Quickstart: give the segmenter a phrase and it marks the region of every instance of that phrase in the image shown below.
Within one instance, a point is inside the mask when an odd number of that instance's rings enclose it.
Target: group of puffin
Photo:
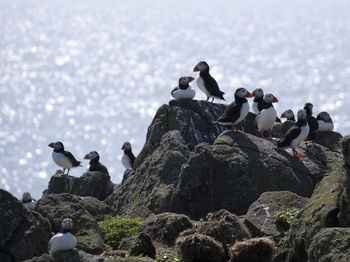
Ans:
[[[249,112],[249,104],[247,98],[254,98],[252,106],[253,111],[256,115],[256,122],[258,130],[263,138],[266,131],[269,135],[268,138],[273,140],[272,133],[272,128],[275,122],[281,122],[277,116],[277,112],[273,106],[278,100],[272,93],[265,94],[261,88],[257,88],[251,93],[243,87],[236,89],[234,96],[235,100],[227,106],[224,112],[214,123],[227,126],[231,126],[234,131],[243,132],[236,128],[236,125],[246,118]],[[327,112],[322,112],[318,114],[316,118],[312,116],[313,106],[311,103],[306,103],[303,109],[298,110],[297,121],[277,143],[277,147],[291,147],[293,151],[293,155],[298,159],[302,159],[303,154],[298,153],[295,149],[301,142],[307,139],[306,143],[313,142],[317,131],[331,131],[334,127],[331,117]],[[200,71],[199,76],[197,79],[197,85],[201,91],[203,91],[207,97],[207,101],[212,98],[211,103],[215,98],[225,100],[223,96],[225,93],[220,90],[216,81],[209,73],[210,67],[205,61],[201,61],[194,67],[193,72]],[[179,78],[179,85],[172,90],[171,94],[176,100],[183,99],[193,99],[195,95],[195,91],[188,84],[195,79],[189,76]],[[292,110],[288,109],[280,117],[295,122],[294,114]]]
[[[71,152],[65,151],[64,146],[62,142],[58,141],[59,142],[53,142],[48,145],[49,147],[53,148],[52,157],[53,161],[59,166],[63,168],[63,172],[60,172],[61,175],[68,175],[71,168],[81,166],[81,161],[77,161]],[[89,165],[89,171],[98,171],[107,174],[109,174],[108,170],[105,165],[99,162],[100,157],[97,151],[92,151],[85,155],[84,159],[90,160]],[[122,147],[122,149],[124,152],[121,161],[123,165],[126,169],[133,169],[133,165],[135,160],[135,156],[132,152],[132,150],[130,142],[125,142]],[[66,168],[68,170],[66,174],[65,173]]]
[[[275,122],[280,122],[273,104],[279,101],[272,93],[265,94],[261,88],[257,88],[251,93],[246,89],[242,87],[236,90],[234,96],[234,101],[226,107],[224,113],[213,123],[226,126],[230,126],[235,131],[245,133],[237,128],[236,125],[245,119],[249,112],[250,107],[247,98],[254,98],[252,106],[252,110],[256,115],[256,122],[258,130],[263,138],[266,131],[269,133],[268,139],[273,139],[272,134],[272,128]],[[294,121],[295,123],[277,143],[277,147],[282,148],[287,147],[291,147],[296,158],[302,159],[303,154],[297,152],[295,149],[302,141],[311,142],[314,140],[317,131],[328,131],[333,130],[334,126],[330,115],[326,112],[319,113],[316,118],[312,116],[314,106],[310,103],[306,103],[303,109],[298,110],[296,123],[293,110],[288,109],[282,113],[281,118],[285,118],[290,121]],[[209,73],[209,66],[205,61],[201,61],[194,67],[193,72],[200,72],[197,80],[197,84],[201,91],[203,91],[207,97],[206,101],[212,98],[211,103],[216,99],[225,100],[223,96],[225,93],[220,90],[216,81]],[[49,240],[49,248],[50,252],[62,251],[71,249],[75,247],[78,242],[72,233],[73,223],[71,218],[65,218],[62,223],[62,229],[63,233],[58,233]],[[53,149],[52,156],[54,162],[64,170],[59,172],[63,175],[68,175],[71,168],[81,166],[81,162],[77,160],[69,151],[65,151],[64,146],[62,142],[54,142],[47,145]],[[179,84],[171,91],[171,95],[177,100],[186,99],[193,99],[196,93],[194,89],[188,84],[196,79],[191,76],[184,76],[179,79]],[[100,156],[96,151],[92,151],[85,155],[84,159],[90,160],[89,165],[89,171],[98,171],[109,175],[107,168],[99,162]],[[124,153],[121,160],[123,166],[127,169],[133,169],[135,157],[132,151],[130,142],[125,142],[122,147]],[[35,201],[28,192],[23,194],[22,203],[32,211],[35,205]],[[67,174],[64,173],[67,168]]]

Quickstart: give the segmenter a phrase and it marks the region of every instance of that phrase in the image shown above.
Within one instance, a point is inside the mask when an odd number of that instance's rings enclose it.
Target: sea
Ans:
[[[78,177],[88,169],[88,161],[83,159],[84,155],[95,149],[100,154],[101,162],[108,167],[112,182],[120,183],[124,170],[120,160],[123,153],[121,148],[124,141],[130,141],[135,155],[139,153],[145,141],[147,129],[159,107],[171,99],[170,92],[177,84],[180,76],[198,76],[192,69],[198,62],[204,60],[210,65],[211,73],[225,93],[226,100],[218,103],[231,103],[236,88],[243,86],[252,92],[255,88],[263,88],[265,92],[274,94],[280,102],[275,105],[279,115],[286,109],[298,110],[307,102],[314,103],[314,112],[327,111],[332,116],[336,130],[344,135],[350,134],[350,1],[346,0],[203,0],[199,1],[141,0],[0,0],[0,187],[19,197],[28,190],[34,198],[39,198],[58,168],[52,160],[50,142],[62,141],[66,149],[82,162],[82,167],[71,169],[70,174]],[[193,82],[193,87],[197,93],[195,99],[204,100],[205,96]]]

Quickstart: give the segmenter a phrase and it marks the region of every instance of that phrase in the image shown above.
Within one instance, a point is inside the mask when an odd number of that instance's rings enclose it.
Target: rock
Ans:
[[[318,132],[316,133],[315,142],[332,150],[340,152],[341,150],[341,141],[343,137],[340,133],[332,131],[324,131],[322,132]]]
[[[145,221],[139,230],[140,232],[144,232],[149,234],[153,240],[157,242],[161,247],[162,245],[173,246],[175,243],[176,239],[179,235],[182,232],[193,227],[192,223],[188,217],[184,215],[171,213],[164,213],[154,216],[153,216]]]
[[[176,244],[180,251],[181,256],[185,261],[200,262],[222,262],[224,258],[224,251],[220,243],[208,236],[199,234],[194,234],[182,237],[177,239]]]
[[[272,236],[277,243],[280,238],[284,236],[284,233],[290,228],[275,223],[275,215],[279,212],[295,209],[301,210],[305,205],[309,198],[302,197],[294,193],[287,191],[275,191],[271,192],[265,192],[261,194],[257,201],[251,204],[245,217],[244,222],[255,236]]]
[[[251,237],[251,236],[247,228],[241,223],[236,215],[232,214],[225,210],[221,210],[214,213],[209,221],[202,223],[199,227],[197,231],[200,234],[206,235],[211,237],[222,244],[225,249],[228,246],[233,245],[236,241],[240,241]]]
[[[339,221],[339,225],[346,227],[350,227],[350,136],[345,136],[341,142],[342,146],[342,150],[344,158],[344,166],[346,170],[346,173],[344,182],[343,191],[340,198],[340,211],[338,217]]]
[[[0,189],[0,208],[1,212],[0,221],[0,255],[1,261],[21,261],[39,255],[48,251],[48,242],[51,237],[51,226],[48,220],[43,218],[40,214],[28,210],[20,201],[7,191]]]
[[[179,131],[175,130],[166,133],[163,137],[159,146],[139,167],[131,176],[127,178],[109,198],[104,201],[117,210],[118,214],[125,216],[131,213],[135,213],[136,208],[140,209],[138,215],[144,218],[152,213],[162,213],[167,212],[172,193],[178,180],[178,174],[181,169],[182,165],[186,163],[190,153],[189,149]]]
[[[230,131],[224,131],[217,139],[213,145],[203,143],[196,146],[187,163],[182,166],[176,188],[173,193],[169,208],[169,212],[182,213],[187,215],[194,219],[198,219],[215,210],[224,209],[239,215],[246,213],[248,208],[264,191],[289,191],[308,198],[313,193],[314,185],[323,175],[327,169],[327,165],[333,161],[337,161],[340,155],[321,146],[310,145],[306,151],[307,157],[302,161],[300,161],[284,150],[277,149],[273,142],[248,134],[244,135],[238,132]]]
[[[230,250],[230,258],[229,262],[245,262],[249,261],[254,262],[270,262],[275,253],[277,253],[277,248],[274,242],[267,238],[254,238],[244,241],[235,243],[235,244]]]
[[[350,228],[324,228],[317,234],[315,236],[310,246],[309,255],[309,261],[312,262],[341,261],[349,261],[350,255]]]
[[[159,147],[161,141],[164,134],[172,130],[178,130],[183,138],[188,147],[192,150],[194,146],[202,142],[213,143],[218,135],[228,128],[212,123],[225,111],[225,106],[221,104],[217,104],[198,100],[171,100],[168,105],[164,105],[159,108],[147,132],[146,142],[135,162],[135,167],[138,168],[145,159],[152,154],[155,149]]]
[[[64,193],[62,194],[50,194],[41,198],[36,204],[35,211],[41,213],[44,217],[48,218],[52,226],[53,231],[57,232],[61,230],[61,223],[63,219],[67,217],[72,219],[74,224],[73,233],[78,240],[77,247],[78,248],[92,254],[98,254],[102,252],[104,247],[104,243],[102,234],[99,229],[97,222],[103,219],[106,214],[114,215],[115,213],[111,208],[102,202],[92,197],[81,197]]]
[[[138,233],[134,239],[134,241],[131,245],[129,252],[130,256],[146,256],[154,259],[156,254],[156,251],[151,238],[147,233],[141,232],[142,233]]]
[[[113,184],[110,180],[110,176],[107,174],[95,171],[97,172],[85,172],[82,176],[78,177],[70,176],[58,176],[56,175],[52,176],[49,182],[48,189],[44,194],[49,194],[53,193],[55,194],[66,193],[73,194],[79,196],[89,196],[94,197],[102,201],[108,197],[113,191]]]

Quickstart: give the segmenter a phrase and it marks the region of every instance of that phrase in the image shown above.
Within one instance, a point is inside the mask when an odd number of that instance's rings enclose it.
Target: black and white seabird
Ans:
[[[295,126],[291,127],[284,136],[284,137],[280,139],[277,143],[277,146],[280,148],[287,147],[291,147],[293,151],[294,156],[299,159],[303,159],[301,157],[305,155],[301,153],[299,153],[294,149],[301,143],[306,139],[309,133],[309,127],[308,123],[306,119],[307,118],[306,111],[302,109],[300,109],[297,114],[298,120]]]
[[[73,249],[76,245],[77,244],[77,240],[73,234],[72,233],[73,224],[72,219],[68,218],[65,218],[62,223],[62,229],[63,233],[58,233],[49,240],[48,246],[50,253],[53,253],[59,251],[65,251]]]
[[[256,116],[256,120],[259,132],[264,139],[264,131],[268,131],[269,135],[269,138],[272,139],[272,133],[271,135],[272,128],[276,120],[277,114],[277,112],[273,106],[273,102],[274,103],[278,102],[278,100],[274,95],[270,94],[266,94],[263,99],[263,107],[260,113]]]
[[[310,143],[314,141],[316,136],[317,131],[319,127],[319,126],[318,122],[316,118],[312,116],[313,112],[313,107],[312,103],[306,103],[304,106],[304,110],[306,111],[307,117],[307,119],[306,117],[310,129],[309,132],[306,143]]]
[[[96,171],[101,172],[106,174],[110,174],[109,173],[107,169],[103,164],[99,162],[100,157],[98,153],[95,151],[91,151],[91,152],[85,155],[84,159],[90,159],[89,166],[90,164],[89,171]]]
[[[190,77],[192,76],[188,76],[186,77],[181,77],[179,80],[179,85],[172,90],[171,94],[176,100],[185,99],[192,99],[194,98],[196,93],[194,89],[188,84],[196,78]]]
[[[287,120],[295,122],[295,119],[293,111],[290,109],[285,110],[281,115],[281,118],[286,118]]]
[[[334,129],[334,125],[332,119],[329,114],[330,113],[326,112],[323,111],[318,114],[316,118],[318,121],[319,126],[318,131],[332,131]]]
[[[254,97],[253,103],[252,106],[253,111],[255,114],[259,114],[262,111],[263,107],[263,103],[264,93],[262,89],[260,88],[256,88],[252,93],[252,94]]]
[[[53,142],[55,143],[51,143],[47,146],[54,148],[53,152],[52,153],[52,157],[55,163],[59,166],[63,168],[63,175],[68,175],[70,170],[70,168],[75,167],[81,166],[80,164],[81,162],[76,160],[74,156],[68,151],[64,151],[64,147],[62,142]],[[67,174],[64,173],[67,168],[68,170]]]
[[[122,147],[122,150],[124,150],[124,153],[122,157],[121,161],[123,165],[126,169],[133,169],[133,165],[136,158],[132,152],[131,146],[130,142],[125,142]]]
[[[197,79],[197,84],[200,89],[205,93],[207,97],[207,102],[211,96],[212,97],[212,101],[210,102],[213,102],[215,98],[223,100],[225,100],[223,96],[225,93],[221,91],[220,90],[218,85],[215,79],[210,75],[209,70],[210,70],[209,66],[205,61],[201,61],[194,67],[193,71],[195,72],[200,71],[199,76]]]
[[[34,210],[35,205],[36,201],[34,198],[32,198],[29,192],[24,192],[26,193],[23,193],[21,201],[22,201],[23,205],[27,207],[30,210]]]
[[[252,97],[252,94],[249,92],[244,88],[238,88],[235,92],[235,101],[233,102],[227,107],[222,116],[221,116],[214,122],[221,125],[227,125],[232,126],[232,130],[238,131],[235,125],[242,121],[246,117],[249,112],[249,104],[246,98],[248,97]]]

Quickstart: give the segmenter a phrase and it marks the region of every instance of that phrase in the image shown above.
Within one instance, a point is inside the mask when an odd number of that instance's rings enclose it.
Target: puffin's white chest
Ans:
[[[260,112],[258,108],[258,103],[257,102],[253,102],[252,107],[253,111],[255,114],[259,114]]]
[[[60,233],[59,233],[52,237],[50,241],[49,242],[49,249],[51,253],[58,251],[63,251],[72,249],[76,246],[77,242],[76,237],[69,232],[64,234]]]
[[[273,107],[269,107],[268,109],[265,109],[260,112],[261,113],[257,115],[256,120],[258,127],[259,131],[261,132],[267,130],[267,131],[271,130],[273,125],[275,122],[277,116],[277,112],[276,111]]]
[[[52,153],[52,157],[54,161],[57,165],[67,169],[70,168],[72,168],[72,163],[70,161],[64,154],[53,151]]]
[[[199,88],[199,89],[205,93],[207,97],[211,97],[211,95],[207,89],[206,89],[204,80],[203,79],[201,76],[199,76],[196,81],[197,85]]]
[[[34,201],[30,201],[32,202],[27,202],[22,204],[25,206],[30,210],[34,210],[35,204],[37,202]]]
[[[318,120],[319,126],[318,130],[316,131],[332,131],[334,128],[334,124],[329,122],[326,122],[322,120]]]
[[[126,169],[133,169],[132,162],[129,156],[124,153],[121,159],[121,161],[123,165]]]
[[[307,124],[304,126],[300,127],[301,129],[301,131],[298,137],[297,137],[291,141],[291,146],[293,149],[297,146],[303,141],[305,140],[309,133],[309,125]]]
[[[249,104],[250,103],[246,102],[241,105],[240,114],[239,118],[235,122],[234,124],[237,124],[243,120],[248,115],[249,111]]]
[[[176,100],[185,99],[192,99],[194,98],[196,93],[195,90],[190,87],[188,87],[188,88],[184,90],[180,89],[172,93],[172,95]]]

